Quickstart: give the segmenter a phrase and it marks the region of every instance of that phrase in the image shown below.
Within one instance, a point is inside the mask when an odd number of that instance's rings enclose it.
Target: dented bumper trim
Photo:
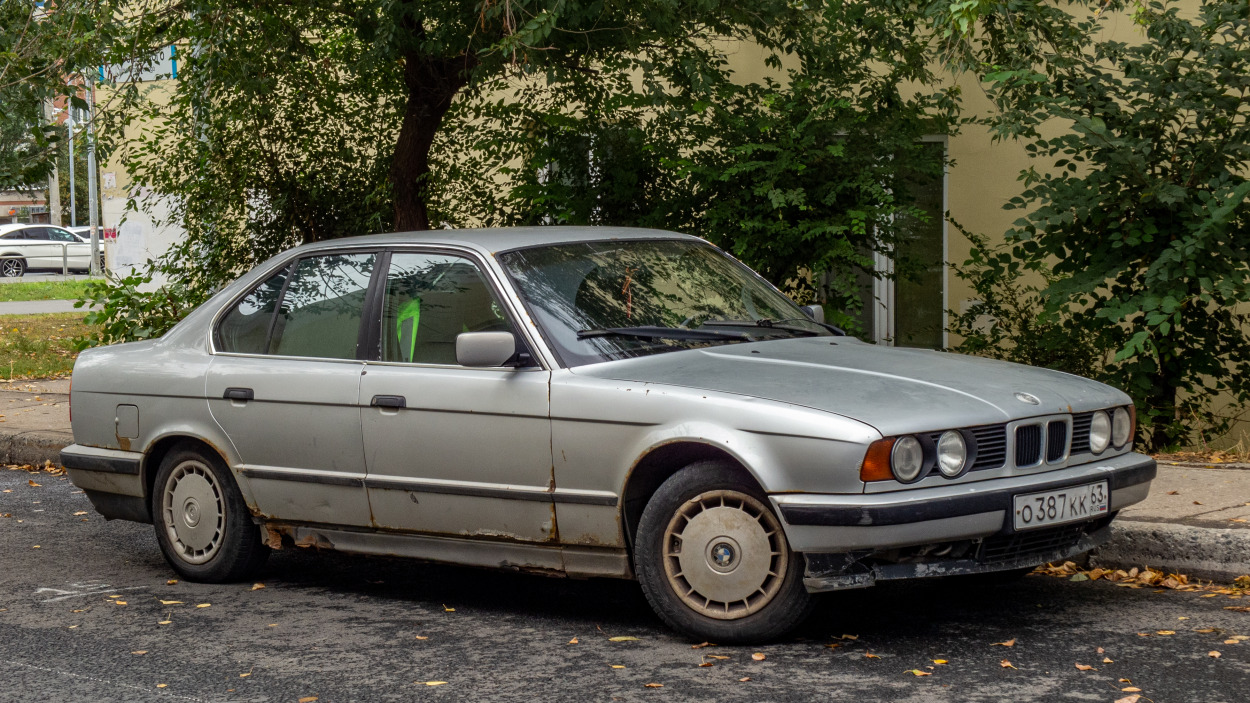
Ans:
[[[138,475],[140,472],[143,454],[139,453],[85,446],[74,444],[62,449],[60,453],[60,463],[67,469],[131,475]]]

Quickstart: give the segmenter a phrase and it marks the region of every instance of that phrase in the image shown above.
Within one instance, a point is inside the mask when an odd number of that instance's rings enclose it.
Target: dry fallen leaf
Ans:
[[[1202,629],[1195,629],[1194,632],[1199,633],[1212,633],[1216,632],[1216,628],[1204,628]]]
[[[1115,703],[1137,703],[1141,697],[1139,694],[1133,694],[1117,700],[1116,699]]]
[[[164,605],[180,604],[184,603],[182,601],[174,600],[160,600],[160,603]]]
[[[623,665],[609,665],[614,669],[622,669],[627,668]]]
[[[158,625],[166,625],[171,624],[172,620],[165,620],[161,621],[158,621]]]
[[[710,643],[705,641],[701,643],[697,644],[691,646],[692,649],[699,649],[711,646],[715,646]]]
[[[766,659],[766,655],[762,653],[756,652],[751,655],[751,658],[755,661],[762,661]]]
[[[1075,668],[1081,671],[1085,671],[1096,670],[1095,668],[1090,665],[1076,663]]]
[[[634,636],[616,636],[608,638],[609,641],[614,642],[637,641],[640,639]]]
[[[1213,658],[1217,658],[1217,659],[1221,657],[1221,653],[1218,651],[1213,650],[1209,652],[1208,651],[1208,656]]]
[[[1133,686],[1122,688],[1122,692],[1140,692],[1141,690],[1140,688]]]
[[[1196,505],[1203,505],[1203,503],[1199,501],[1193,501],[1193,504]]]
[[[179,582],[178,581],[177,579],[170,579],[166,581],[167,586],[168,585],[175,585]]]
[[[1016,640],[1017,639],[1013,638],[1003,642],[992,643],[992,646],[999,646],[1012,647],[1016,644]]]
[[[714,655],[704,655],[707,659],[726,660],[730,659],[730,656]]]
[[[130,653],[133,655],[143,655],[147,653],[147,650],[137,650]]]
[[[199,608],[206,608],[211,607],[211,603],[201,603],[203,604],[198,604],[194,607]]]
[[[1101,654],[1105,653],[1105,649],[1101,647],[1098,647],[1096,650],[1097,653]]]
[[[1114,663],[1114,661],[1108,657],[1104,657],[1103,662],[1104,663]]]
[[[870,653],[866,653],[864,658],[872,658],[876,659],[877,658],[882,658],[878,655]]]
[[[914,670],[909,670],[904,673],[910,673],[917,677],[930,676],[932,675],[932,673],[924,671],[917,669],[912,669]]]
[[[944,665],[948,663],[948,660],[940,659],[936,659],[932,660],[934,664],[940,665]]]
[[[425,686],[438,686],[447,684],[449,682],[443,681],[429,681],[425,682]]]
[[[858,640],[858,635],[844,634],[839,639],[846,640]]]
[[[265,583],[254,583],[250,590],[253,591],[260,590],[266,588]]]
[[[430,638],[427,636],[416,635],[414,639],[421,640],[427,640]],[[271,627],[274,625],[270,625]]]
[[[1179,492],[1175,490],[1173,490],[1167,492],[1167,495],[1179,495]]]
[[[579,642],[578,638],[577,637],[573,637],[568,643],[569,644],[578,644]]]
[[[123,606],[128,604],[128,601],[117,600],[116,601],[112,601],[117,605],[121,605]]]
[[[825,644],[824,647],[829,648],[839,648],[844,646],[843,644],[839,643],[833,643],[829,644]]]
[[[311,703],[318,700],[318,696],[308,696],[306,697],[302,697],[298,699],[298,703]]]
[[[1168,630],[1158,630],[1155,634],[1166,636],[1174,635],[1176,631]]]
[[[42,484],[36,483],[36,482],[32,480],[28,480],[28,482],[29,486],[34,487],[41,487]]]
[[[1224,644],[1237,644],[1239,640],[1233,639],[1228,639],[1223,641]]]
[[[239,674],[240,679],[241,678],[245,678],[251,676],[251,672],[248,672]]]
[[[164,683],[159,683],[155,685],[158,688],[165,688],[169,685]]]
[[[747,682],[751,681],[751,677],[744,677],[737,680],[740,682]]]
[[[659,688],[664,686],[663,684],[659,683],[648,683],[643,685],[645,686],[643,687],[652,688]]]
[[[79,516],[86,515],[89,513],[86,511],[78,511],[71,514],[74,516]]]
[[[1016,667],[1008,660],[1005,659],[1000,661],[1000,666],[1004,668],[1010,668],[1015,669]]]
[[[713,662],[709,662],[705,661],[698,664],[698,667],[710,667],[714,666]]]
[[[443,603],[444,612],[455,612],[455,608],[450,608],[444,604]]]

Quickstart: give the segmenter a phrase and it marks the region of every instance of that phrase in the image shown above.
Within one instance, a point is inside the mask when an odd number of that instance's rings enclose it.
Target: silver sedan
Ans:
[[[306,245],[273,258],[224,289],[160,339],[88,350],[77,359],[72,390],[74,444],[61,453],[70,476],[105,517],[149,522],[171,567],[188,580],[245,580],[275,548],[311,547],[561,575],[637,579],[661,619],[691,638],[726,643],[778,638],[803,620],[816,593],[904,578],[1020,571],[1082,552],[1105,540],[1116,511],[1146,498],[1155,462],[1132,451],[1135,412],[1127,395],[1105,385],[1058,372],[945,353],[868,345],[824,324],[819,308],[801,308],[740,263],[696,237],[652,230],[546,227],[378,235]]]

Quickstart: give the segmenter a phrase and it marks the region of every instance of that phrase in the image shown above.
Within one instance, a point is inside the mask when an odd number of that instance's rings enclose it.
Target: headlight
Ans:
[[[1132,437],[1132,420],[1130,414],[1125,407],[1115,408],[1112,418],[1112,430],[1111,434],[1113,447],[1122,447],[1131,441]]]
[[[1105,411],[1096,411],[1091,420],[1089,440],[1091,451],[1095,454],[1099,454],[1106,450],[1110,442],[1111,436],[1111,421],[1108,415]]]
[[[908,435],[897,439],[891,452],[891,469],[896,479],[904,483],[909,483],[918,479],[924,467],[924,451],[920,442],[916,437]]]
[[[948,478],[955,478],[963,473],[967,460],[967,445],[961,433],[954,430],[943,432],[937,443],[937,459],[939,471]]]

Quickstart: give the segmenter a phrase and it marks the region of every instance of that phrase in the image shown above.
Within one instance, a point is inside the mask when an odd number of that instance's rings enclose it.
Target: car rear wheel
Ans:
[[[798,625],[811,609],[811,598],[803,585],[803,558],[790,550],[781,526],[758,487],[730,464],[709,461],[692,464],[666,480],[648,502],[640,521],[634,553],[635,569],[644,592],[656,613],[671,627],[696,639],[728,644],[766,641],[780,637]]]
[[[192,445],[180,445],[166,455],[156,477],[152,499],[152,512],[158,541],[166,559],[179,574],[190,580],[208,582],[226,582],[245,579],[263,564],[270,550],[262,541],[231,475],[219,458],[211,456]]]
[[[0,276],[7,277],[22,277],[26,270],[26,265],[24,259],[18,258],[6,258],[0,261]]]

